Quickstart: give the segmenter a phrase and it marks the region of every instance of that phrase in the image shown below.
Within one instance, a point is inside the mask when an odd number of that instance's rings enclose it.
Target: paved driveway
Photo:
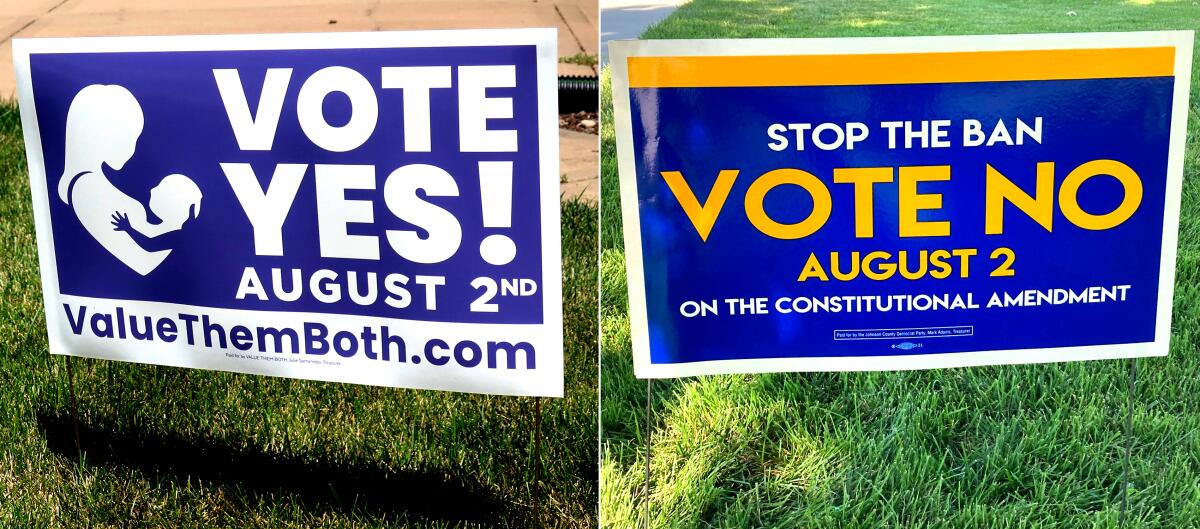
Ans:
[[[598,36],[596,0],[203,0],[0,0],[0,98],[11,98],[14,91],[10,40],[15,37],[141,35],[348,31],[363,31],[387,29],[439,29],[529,27],[557,27],[559,31],[558,50],[561,58],[583,53],[596,56]],[[559,63],[559,75],[595,75],[593,67]]]
[[[561,58],[582,54],[598,55],[597,0],[190,0],[0,0],[0,100],[15,98],[11,54],[12,37],[147,35],[292,32],[361,31],[388,29],[452,29],[526,27],[558,27],[558,51]],[[561,166],[564,197],[580,196],[595,202],[598,173],[597,136],[562,130],[560,134]],[[595,67],[559,63],[559,75],[596,75]]]

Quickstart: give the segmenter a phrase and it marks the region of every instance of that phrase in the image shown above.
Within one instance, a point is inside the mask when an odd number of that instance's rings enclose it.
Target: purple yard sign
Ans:
[[[16,40],[14,56],[29,163],[51,353],[337,382],[517,395],[561,396],[563,391],[555,33],[552,29]]]

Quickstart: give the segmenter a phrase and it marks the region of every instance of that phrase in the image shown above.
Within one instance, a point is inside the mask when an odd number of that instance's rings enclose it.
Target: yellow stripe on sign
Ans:
[[[818,86],[904,84],[1157,77],[1174,76],[1174,47],[1131,48],[951,52],[874,54],[747,56],[628,57],[629,87],[635,88],[792,86]]]

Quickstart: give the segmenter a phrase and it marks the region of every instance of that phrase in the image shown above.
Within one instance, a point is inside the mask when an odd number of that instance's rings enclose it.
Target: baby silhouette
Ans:
[[[149,251],[167,250],[178,246],[180,231],[187,222],[197,217],[199,213],[202,193],[192,180],[182,174],[172,174],[162,179],[158,185],[151,190],[149,205],[151,212],[161,221],[156,224],[146,223],[139,228],[132,225],[127,214],[116,210],[111,217],[114,230],[124,232],[131,236],[138,245]]]

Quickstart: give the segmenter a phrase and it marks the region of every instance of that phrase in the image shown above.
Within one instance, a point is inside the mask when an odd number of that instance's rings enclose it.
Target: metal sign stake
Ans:
[[[650,523],[650,491],[651,469],[651,434],[652,424],[651,420],[652,414],[652,379],[648,378],[647,383],[646,427],[646,438],[645,442],[646,452],[646,459],[643,502],[644,514],[644,528],[649,529]]]
[[[541,515],[542,501],[541,502],[542,486],[541,441],[542,436],[541,425],[541,411],[542,399],[538,397],[533,397],[534,402],[533,421],[533,443],[531,456],[533,460],[533,474],[532,515],[536,521],[534,525],[541,527],[545,525],[544,519]]]
[[[1128,502],[1128,493],[1130,462],[1133,435],[1132,430],[1134,399],[1137,376],[1137,358],[1130,358],[1130,379],[1128,391],[1127,414],[1125,428],[1125,447],[1122,480],[1122,499],[1119,517],[1119,526],[1124,528]]]
[[[67,356],[66,359],[68,385],[70,405],[70,412],[74,430],[74,439],[78,457],[82,460],[82,455],[81,444],[77,414],[76,396],[75,395],[73,370],[74,356]]]

